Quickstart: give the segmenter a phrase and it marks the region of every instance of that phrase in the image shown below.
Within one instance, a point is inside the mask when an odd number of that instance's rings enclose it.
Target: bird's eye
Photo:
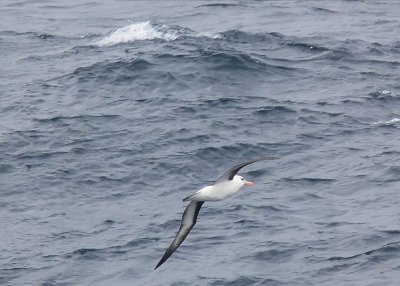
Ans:
[[[244,181],[244,178],[241,178],[242,181]]]

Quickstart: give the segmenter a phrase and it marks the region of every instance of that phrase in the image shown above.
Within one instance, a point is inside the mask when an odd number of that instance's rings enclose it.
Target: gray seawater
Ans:
[[[400,4],[396,1],[241,1],[235,2],[183,1],[90,1],[2,0],[0,6],[0,285],[359,285],[400,285]],[[232,165],[261,155],[280,156],[279,160],[253,164],[240,173],[257,184],[224,201],[204,204],[195,227],[178,251],[158,270],[152,270],[176,234],[185,205],[182,199],[217,178]]]

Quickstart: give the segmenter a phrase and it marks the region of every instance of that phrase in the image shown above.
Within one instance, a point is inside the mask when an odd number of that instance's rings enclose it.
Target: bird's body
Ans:
[[[196,223],[198,214],[205,201],[216,201],[224,199],[237,193],[243,185],[251,186],[253,183],[245,180],[243,177],[236,175],[239,170],[245,166],[263,160],[277,159],[273,157],[263,157],[251,161],[234,166],[223,174],[213,185],[207,186],[201,189],[194,194],[183,199],[183,201],[191,201],[185,210],[183,214],[180,228],[174,240],[166,250],[163,256],[155,268],[156,269],[168,259],[182,243]]]
[[[232,196],[238,192],[242,186],[247,184],[249,185],[253,184],[244,180],[243,177],[235,175],[232,180],[226,181],[221,182],[213,185],[207,186],[198,191],[194,194],[182,200],[185,201],[216,201],[224,199],[228,197]]]

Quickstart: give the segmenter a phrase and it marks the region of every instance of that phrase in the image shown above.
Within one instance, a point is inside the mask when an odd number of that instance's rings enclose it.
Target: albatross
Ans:
[[[271,160],[278,159],[275,157],[262,157],[247,162],[236,165],[228,170],[210,186],[206,186],[195,193],[183,199],[183,201],[190,201],[183,214],[181,224],[177,234],[172,242],[165,252],[163,256],[158,263],[155,268],[156,269],[164,263],[175,251],[182,243],[196,223],[199,211],[205,201],[218,201],[224,199],[233,195],[239,191],[241,187],[254,185],[254,183],[246,180],[241,176],[237,174],[240,169],[250,164],[265,160]]]

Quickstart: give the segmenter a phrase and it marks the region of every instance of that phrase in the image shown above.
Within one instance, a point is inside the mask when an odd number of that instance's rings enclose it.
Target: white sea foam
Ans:
[[[182,28],[174,28],[169,26],[165,24],[155,24],[148,21],[144,22],[134,23],[118,29],[113,32],[96,43],[97,45],[102,46],[109,46],[124,43],[132,42],[142,40],[162,39],[168,41],[173,41],[183,36],[202,37],[206,37],[214,39],[217,39],[221,37],[219,33],[204,32],[198,33]]]
[[[376,91],[375,96],[379,98],[383,98],[398,97],[397,95],[392,92],[388,90],[383,90],[378,92],[377,93]]]
[[[375,122],[372,124],[381,126],[384,125],[392,125],[400,122],[400,118],[394,118],[388,121],[383,121]]]
[[[196,35],[198,37],[206,37],[214,39],[219,39],[221,38],[221,34],[217,33],[209,32],[201,32]]]
[[[171,29],[165,24],[158,25],[154,25],[148,21],[146,22],[134,23],[118,29],[113,32],[101,40],[96,43],[99,45],[104,46],[108,46],[123,43],[131,42],[141,40],[149,40],[158,38],[163,40],[172,41],[176,39],[180,36],[178,31]]]

